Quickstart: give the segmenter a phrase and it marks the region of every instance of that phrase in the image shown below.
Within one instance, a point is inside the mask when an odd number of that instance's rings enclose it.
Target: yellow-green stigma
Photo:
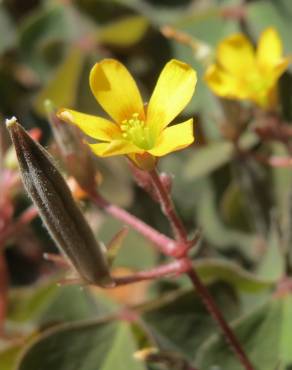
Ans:
[[[149,127],[146,126],[145,121],[139,119],[139,113],[133,113],[131,118],[127,120],[122,121],[121,129],[122,131],[122,136],[127,140],[131,142],[140,148],[147,150],[153,147],[152,139],[151,141]]]

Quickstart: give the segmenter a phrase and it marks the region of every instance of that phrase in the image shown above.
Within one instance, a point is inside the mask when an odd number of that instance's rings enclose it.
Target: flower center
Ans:
[[[133,113],[131,118],[123,121],[121,125],[122,135],[125,139],[131,142],[140,148],[147,150],[153,147],[153,144],[150,136],[150,132],[149,127],[146,126],[145,121],[139,119],[139,113]]]

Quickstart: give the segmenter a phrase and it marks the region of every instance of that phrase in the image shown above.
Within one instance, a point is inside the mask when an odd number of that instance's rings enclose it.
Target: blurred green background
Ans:
[[[66,172],[54,142],[43,103],[48,98],[58,107],[69,107],[91,114],[103,115],[90,91],[87,77],[94,62],[107,57],[113,57],[123,62],[134,76],[146,102],[164,65],[171,58],[179,59],[193,66],[198,71],[198,83],[194,97],[178,121],[194,116],[196,142],[189,149],[164,157],[159,164],[160,169],[171,175],[173,197],[179,212],[191,235],[199,226],[202,231],[202,240],[194,255],[199,273],[210,288],[228,320],[240,317],[235,324],[238,335],[259,370],[292,370],[292,300],[290,295],[276,299],[273,293],[282,277],[289,275],[292,269],[291,240],[291,182],[292,178],[290,168],[272,168],[249,158],[239,158],[226,132],[240,132],[240,146],[252,153],[289,155],[283,143],[261,141],[251,129],[253,118],[249,116],[243,127],[238,124],[237,106],[234,102],[218,100],[207,87],[203,79],[206,62],[201,53],[208,49],[212,60],[217,42],[235,32],[244,32],[254,43],[265,27],[274,26],[282,37],[285,54],[292,54],[292,2],[288,0],[261,1],[217,0],[1,0],[0,5],[0,120],[14,116],[28,129],[39,127],[42,132],[41,143],[51,150],[61,168]],[[56,267],[42,259],[42,252],[57,252],[38,218],[19,235],[6,242],[3,253],[6,269],[0,266],[1,317],[0,370],[108,370],[183,369],[186,362],[196,364],[200,370],[241,370],[197,298],[190,292],[188,283],[184,279],[164,280],[158,283],[141,285],[108,295],[92,288],[80,290],[77,286],[57,287],[55,282],[64,276]],[[101,193],[112,202],[126,208],[153,226],[168,234],[170,230],[158,206],[135,183],[124,158],[95,159],[96,170],[102,174]],[[152,267],[165,260],[141,237],[131,230],[115,262],[115,267],[132,270]],[[122,225],[99,212],[86,200],[80,203],[99,240],[107,242]],[[281,117],[289,123],[292,117],[292,78],[288,70],[279,82]],[[5,128],[1,126],[1,190],[4,195],[6,170],[17,172]],[[167,361],[143,363],[133,359],[133,352],[146,347],[158,347],[165,355]],[[30,204],[21,187],[10,196],[15,218]],[[186,34],[201,46],[196,50],[172,37],[166,37],[165,25]],[[112,314],[120,311],[125,304],[134,305],[138,320],[113,320]]]

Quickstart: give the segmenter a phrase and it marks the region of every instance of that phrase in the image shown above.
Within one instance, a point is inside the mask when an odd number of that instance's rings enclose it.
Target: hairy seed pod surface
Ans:
[[[15,117],[6,121],[6,124],[11,136],[16,152],[24,185],[28,193],[39,211],[40,215],[50,234],[60,249],[65,254],[81,277],[85,282],[102,286],[113,286],[114,283],[111,277],[103,248],[96,240],[92,231],[79,208],[76,204],[64,179],[54,164],[50,155],[41,145],[34,141],[17,121]]]

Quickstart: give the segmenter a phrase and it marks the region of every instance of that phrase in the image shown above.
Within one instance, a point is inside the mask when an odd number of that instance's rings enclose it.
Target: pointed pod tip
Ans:
[[[72,114],[68,111],[64,109],[60,109],[57,113],[57,115],[59,119],[65,121],[63,122],[72,123],[74,122],[74,118]]]
[[[14,124],[18,123],[18,121],[16,117],[14,116],[13,115],[10,119],[6,119],[5,122],[6,126],[8,129],[12,127]]]

